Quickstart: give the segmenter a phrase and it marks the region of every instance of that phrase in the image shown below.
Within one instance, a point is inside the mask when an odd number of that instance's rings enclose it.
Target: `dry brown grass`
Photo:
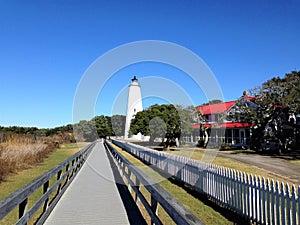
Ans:
[[[8,174],[16,172],[23,169],[26,169],[43,161],[44,158],[48,156],[48,155],[55,147],[55,145],[51,143],[47,143],[40,141],[35,141],[30,137],[26,135],[11,134],[6,138],[5,142],[0,143],[0,182],[3,181]]]

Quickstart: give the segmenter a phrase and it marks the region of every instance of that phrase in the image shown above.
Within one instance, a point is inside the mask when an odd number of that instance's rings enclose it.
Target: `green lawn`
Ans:
[[[31,168],[21,171],[15,174],[10,175],[7,177],[5,182],[0,183],[0,199],[4,198],[18,189],[36,178],[54,167],[80,150],[84,146],[89,143],[80,143],[78,144],[65,144],[61,145],[61,148],[55,150],[40,164]],[[16,222],[17,212],[17,208],[0,222],[1,225],[8,224],[13,224]],[[29,206],[34,202],[40,198],[42,191],[38,191],[32,195],[29,199]]]

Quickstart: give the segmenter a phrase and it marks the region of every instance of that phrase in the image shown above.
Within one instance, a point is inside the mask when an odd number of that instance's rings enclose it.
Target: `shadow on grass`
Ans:
[[[186,192],[194,197],[209,207],[218,212],[223,216],[233,223],[235,225],[248,225],[252,224],[250,221],[246,220],[243,216],[236,213],[231,210],[216,203],[206,195],[202,194],[197,191],[192,189],[188,186],[184,184],[184,183],[173,178],[168,178],[169,181],[185,190]]]
[[[291,160],[300,160],[300,150],[293,151],[289,151],[285,152],[279,154],[278,152],[266,151],[265,152],[260,150],[259,151],[251,150],[222,150],[224,151],[219,151],[231,155],[243,154],[246,155],[256,155],[269,156],[272,158],[277,158],[290,161]]]
[[[146,163],[146,165],[150,166],[151,168],[162,176],[167,179],[173,184],[178,186],[197,199],[207,206],[218,212],[224,217],[230,221],[235,225],[248,225],[252,224],[251,222],[247,220],[241,215],[231,210],[216,203],[206,195],[199,192],[195,190],[191,187],[187,185],[183,182],[178,180],[173,177],[172,177],[161,170],[154,167]]]
[[[275,154],[273,155],[269,155],[273,158],[277,158],[289,161],[298,160],[300,160],[300,152],[299,150],[297,151],[290,151],[275,155]]]
[[[222,150],[219,152],[224,152],[230,154],[242,154],[249,155],[260,154],[256,151],[252,150]]]

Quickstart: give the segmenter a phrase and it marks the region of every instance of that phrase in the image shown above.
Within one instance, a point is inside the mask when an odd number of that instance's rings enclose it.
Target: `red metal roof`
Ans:
[[[240,128],[251,127],[255,125],[253,124],[248,123],[232,122],[227,122],[229,123],[224,123],[220,126],[226,128]]]
[[[214,127],[215,128],[248,128],[254,126],[254,124],[247,123],[233,122],[226,122],[228,123],[216,124],[204,124],[203,126],[206,128]]]
[[[201,113],[203,115],[209,115],[214,114],[223,113],[226,111],[235,104],[235,103],[240,100],[235,100],[237,101],[232,101],[214,104],[201,105],[201,106],[196,107],[197,111]],[[208,128],[212,127],[219,128],[246,128],[254,126],[254,124],[247,123],[233,122],[228,122],[220,124],[214,123],[209,123],[203,124],[203,127]],[[250,101],[256,100],[254,99],[256,98],[246,95],[242,97],[245,98],[246,98]],[[192,127],[196,129],[200,128],[201,127],[197,124],[192,124]]]
[[[199,106],[197,107],[197,111],[201,112],[202,115],[206,115],[213,114],[222,113],[229,109],[232,105],[234,105],[236,101],[232,101],[228,102],[214,104],[211,104]]]
[[[251,96],[247,96],[243,98],[246,98],[250,101],[254,101],[255,99],[255,97]]]
[[[200,127],[200,125],[196,123],[193,123],[192,126],[193,129],[199,129]]]

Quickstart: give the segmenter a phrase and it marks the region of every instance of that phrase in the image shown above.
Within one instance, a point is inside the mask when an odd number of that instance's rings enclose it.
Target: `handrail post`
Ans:
[[[82,157],[83,159],[82,154],[80,154],[78,158],[78,162],[79,160],[78,164],[78,168],[80,168],[82,164]]]
[[[63,184],[62,189],[66,187],[64,186],[68,186],[68,184],[72,176],[72,171],[70,171],[70,163],[69,161],[65,167],[65,172],[67,175],[65,179],[65,183]]]
[[[82,164],[82,157],[83,159],[82,154],[80,154],[78,159],[79,163],[78,164],[78,168],[80,168]]]
[[[75,159],[73,159],[71,164],[71,168],[73,168],[71,173],[70,174],[70,179],[74,174],[75,170],[74,166],[75,162]]]
[[[43,186],[43,194],[44,194],[48,191],[49,187],[49,180],[45,182]],[[48,206],[49,197],[45,200],[43,208],[43,212],[45,212],[47,210]]]
[[[138,198],[138,193],[140,190],[140,182],[136,176],[136,186],[137,192],[135,192],[135,199],[134,199],[137,204]]]
[[[157,208],[158,204],[157,200],[153,197],[153,196],[152,194],[151,197],[151,209],[154,215],[155,214],[157,217],[158,215],[158,206]],[[155,224],[153,220],[153,218],[151,218],[151,224]]]
[[[128,179],[131,180],[131,171],[129,167],[127,167],[128,171],[127,176],[128,174]],[[132,193],[132,189],[130,184],[129,183],[128,181],[128,189],[130,193]],[[125,171],[125,173],[126,173],[126,172]]]
[[[19,205],[19,220],[25,213],[27,208],[28,198],[24,199]]]
[[[65,168],[65,172],[67,173],[66,182],[66,184],[69,180],[70,175],[69,171],[70,163],[68,163]]]
[[[62,170],[59,170],[57,174],[57,181],[61,178]],[[60,183],[57,188],[57,194],[59,194],[61,187],[61,183]]]

